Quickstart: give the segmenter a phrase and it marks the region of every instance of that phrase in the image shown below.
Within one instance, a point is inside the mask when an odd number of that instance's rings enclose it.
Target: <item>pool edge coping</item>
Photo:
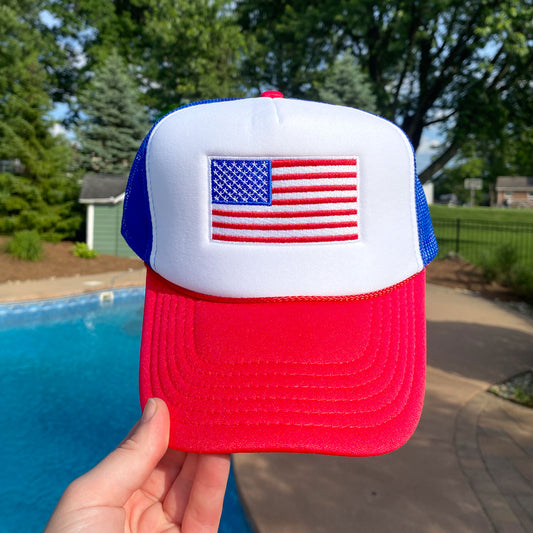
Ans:
[[[56,278],[52,277],[37,280],[11,281],[0,284],[0,305],[6,305],[75,296],[115,289],[144,286],[145,282],[145,267],[138,269],[133,269],[126,271],[112,271],[103,273]]]

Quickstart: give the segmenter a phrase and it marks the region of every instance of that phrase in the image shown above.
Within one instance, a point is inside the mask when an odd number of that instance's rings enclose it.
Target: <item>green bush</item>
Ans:
[[[505,283],[509,283],[510,275],[518,260],[518,253],[514,246],[508,243],[504,243],[491,252],[492,253],[486,252],[481,259],[480,264],[485,276],[488,281],[497,281]]]
[[[94,250],[90,249],[85,242],[76,242],[73,247],[72,251],[74,256],[87,259],[96,258],[99,254]]]
[[[480,257],[478,263],[482,270],[484,279],[489,283],[493,282],[497,280],[500,272],[498,268],[497,263],[494,252],[484,251]]]
[[[533,304],[533,271],[529,268],[524,267],[516,264],[510,271],[508,279],[508,284],[515,294],[517,294],[530,304]]]
[[[518,254],[516,249],[510,244],[503,244],[491,252],[484,253],[479,263],[485,278],[489,283],[495,281],[510,288],[516,294],[528,302],[533,303],[533,273],[531,269],[518,264]]]
[[[41,259],[43,255],[43,250],[41,240],[38,232],[31,230],[21,230],[23,231],[16,232],[13,237],[8,243],[6,248],[6,252],[20,259],[28,261],[36,261]]]

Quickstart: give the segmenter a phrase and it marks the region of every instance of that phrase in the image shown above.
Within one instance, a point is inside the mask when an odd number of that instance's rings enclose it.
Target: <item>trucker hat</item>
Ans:
[[[142,407],[151,396],[165,399],[171,415],[170,447],[200,453],[267,452],[301,452],[361,456],[386,453],[404,444],[416,428],[423,404],[425,372],[425,268],[438,251],[422,186],[417,178],[412,147],[402,130],[383,118],[352,108],[286,98],[270,91],[257,98],[208,101],[179,108],[160,119],[144,139],[132,167],[125,196],[122,232],[130,247],[146,262],[147,274],[140,362],[140,393]]]

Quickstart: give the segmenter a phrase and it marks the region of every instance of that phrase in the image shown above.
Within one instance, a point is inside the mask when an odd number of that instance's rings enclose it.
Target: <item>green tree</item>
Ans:
[[[518,95],[530,86],[530,74],[533,61],[533,6],[531,0],[317,0],[311,3],[303,0],[241,0],[236,2],[239,19],[256,52],[245,65],[244,73],[250,86],[262,86],[272,80],[289,96],[313,96],[313,81],[322,81],[327,66],[332,64],[340,51],[350,48],[363,71],[370,77],[379,112],[403,127],[416,150],[426,127],[440,125],[447,136],[441,151],[421,177],[424,182],[441,170],[460,150],[465,143],[479,137],[494,139],[508,134],[508,128],[527,123],[526,105]]]
[[[335,42],[334,34],[338,26],[332,22],[339,7],[339,2],[321,0],[310,2],[303,0],[237,0],[236,5],[237,19],[243,30],[247,45],[247,53],[242,63],[242,72],[246,85],[258,93],[267,88],[275,88],[281,91],[287,96],[299,98],[317,98],[316,87],[321,85],[326,75],[326,68],[334,62],[337,53],[344,51],[346,47]]]
[[[91,71],[107,57],[109,48],[115,48],[131,68],[142,91],[144,103],[158,114],[162,114],[180,105],[199,100],[239,96],[244,93],[239,70],[241,56],[244,50],[244,40],[231,8],[231,2],[220,0],[161,0],[156,4],[151,0],[72,0],[68,3],[60,2],[53,3],[51,8],[60,21],[63,38],[75,39],[84,50],[86,63],[80,68],[78,82],[84,83],[84,73]]]
[[[533,176],[533,125],[528,128],[523,128],[516,137],[511,140],[508,144],[509,157],[509,165],[507,175]]]
[[[0,159],[9,161],[19,159],[23,167],[23,174],[34,179],[49,178],[64,170],[68,163],[69,151],[65,144],[51,134],[53,122],[48,115],[52,107],[52,102],[46,90],[47,78],[46,70],[40,62],[40,51],[43,44],[40,33],[25,20],[25,10],[31,6],[9,0],[0,7],[0,33],[2,40],[0,47],[0,122]]]
[[[443,170],[434,181],[435,185],[435,197],[437,198],[442,195],[452,193],[456,195],[460,204],[464,204],[470,201],[470,190],[465,189],[464,184],[464,180],[468,178],[486,178],[486,170],[483,159],[474,156],[467,159],[461,160],[452,166]],[[484,179],[484,191],[475,191],[475,201],[478,205],[482,200],[484,194],[488,193],[488,183]]]
[[[80,166],[85,169],[97,172],[115,174],[124,174],[128,172],[136,152],[148,128],[148,116],[145,106],[139,103],[140,92],[131,78],[123,61],[114,50],[100,68],[96,70],[94,77],[90,84],[79,96],[79,101],[82,118],[76,130],[77,138],[80,144]]]
[[[451,193],[455,193],[462,202],[468,202],[470,193],[464,189],[464,178],[479,177],[483,179],[483,190],[476,193],[476,202],[486,201],[492,204],[496,201],[495,187],[498,176],[533,176],[533,128],[522,127],[515,132],[509,130],[506,135],[496,139],[478,138],[463,145],[456,158],[438,174],[434,181],[436,195]]]
[[[8,0],[0,6],[0,104],[0,159],[2,166],[0,177],[0,232],[5,233],[27,229],[36,230],[50,238],[74,236],[82,221],[76,209],[78,191],[75,179],[66,174],[71,156],[71,148],[64,138],[52,134],[53,121],[49,116],[52,104],[47,88],[50,80],[45,62],[49,44],[39,29],[39,13],[40,5],[33,2]]]
[[[240,29],[236,23],[227,2],[216,0],[161,0],[159,9],[148,16],[145,30],[152,38],[143,50],[145,57],[149,57],[144,73],[152,83],[147,89],[147,97],[150,104],[161,112],[167,112],[180,105],[200,100],[209,99],[238,97],[243,95],[242,82],[239,73],[240,58],[244,45]]]
[[[371,112],[376,112],[376,99],[368,78],[355,62],[355,59],[350,51],[348,51],[338,57],[330,68],[326,75],[322,86],[318,88],[318,96],[321,100],[332,104],[348,106],[365,110]]]

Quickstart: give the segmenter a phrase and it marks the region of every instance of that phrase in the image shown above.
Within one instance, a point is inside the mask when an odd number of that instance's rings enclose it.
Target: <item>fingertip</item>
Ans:
[[[150,398],[146,403],[143,411],[141,419],[141,423],[146,423],[150,421],[156,413],[158,408],[158,405],[154,398]]]
[[[132,436],[134,440],[137,435],[143,435],[155,444],[157,448],[166,451],[168,444],[170,429],[170,421],[169,412],[166,404],[162,399],[156,398],[150,398],[145,405],[142,416],[134,431]]]
[[[141,419],[141,423],[146,423],[153,419],[153,417],[157,414],[161,416],[168,420],[169,418],[169,413],[168,408],[166,404],[162,399],[154,397],[155,398],[149,398],[145,404],[144,407]]]
[[[151,434],[156,434],[165,441],[165,446],[168,446],[168,442],[170,433],[170,418],[168,408],[165,402],[159,398],[149,398],[144,407],[142,415],[139,421],[133,429],[132,434],[146,431]]]
[[[157,405],[157,409],[159,413],[160,412],[164,414],[167,419],[169,418],[169,412],[168,407],[166,403],[163,399],[155,397],[150,399],[154,400]]]

